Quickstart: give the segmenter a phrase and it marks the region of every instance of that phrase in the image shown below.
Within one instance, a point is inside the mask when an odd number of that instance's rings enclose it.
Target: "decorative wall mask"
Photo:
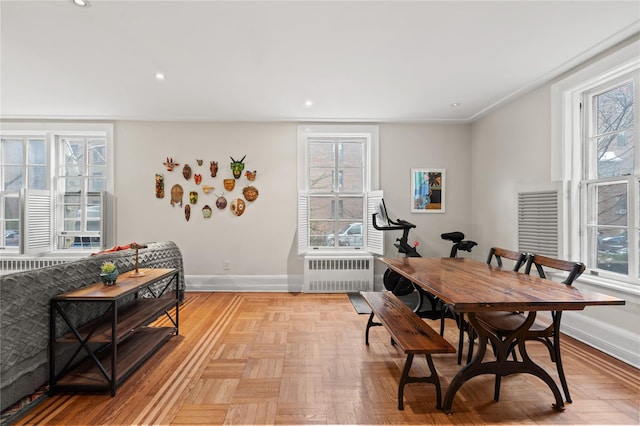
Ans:
[[[173,205],[177,204],[182,207],[182,199],[184,192],[182,186],[178,184],[175,184],[171,189],[171,206],[175,206]]]
[[[223,195],[219,196],[217,198],[215,203],[217,208],[221,210],[223,210],[226,208],[227,204],[227,201],[225,197],[224,199],[224,192]]]
[[[223,192],[221,196],[216,193],[215,207],[220,210],[225,210],[229,204],[232,215],[242,216],[247,208],[247,204],[256,200],[260,194],[256,186],[248,185],[242,189],[242,198],[235,198],[228,202]],[[186,221],[190,221],[192,205],[197,204],[199,196],[198,191],[190,191],[188,187],[185,195],[185,189],[180,184],[176,184],[171,187],[170,194],[171,198],[170,202],[171,206],[177,205],[183,207],[183,196],[188,195],[188,201],[184,206],[184,213]],[[224,190],[228,192],[233,191],[237,180],[241,178],[244,173],[248,181],[255,181],[257,174],[256,170],[250,170],[244,171],[246,154],[238,161],[231,157],[230,167],[234,178],[223,179]],[[194,172],[190,165],[185,163],[182,169],[182,175],[188,182],[193,175],[194,184],[199,186],[202,182],[202,174]],[[164,175],[160,173],[155,173],[155,188],[156,198],[164,198],[164,188],[165,182]],[[181,164],[174,161],[172,157],[167,157],[163,165],[167,167],[167,171],[171,171]],[[204,219],[210,219],[212,215],[212,206],[206,204],[201,210]],[[219,169],[218,161],[210,161],[210,171],[211,177],[216,177]],[[215,186],[202,185],[202,191],[206,194],[214,190]],[[195,158],[198,167],[202,167],[204,160]]]
[[[155,188],[156,198],[164,198],[164,178],[162,174],[155,174]]]
[[[224,179],[223,181],[223,185],[226,191],[231,191],[234,189],[235,185],[235,180],[233,179]]]
[[[162,164],[166,166],[167,171],[172,171],[174,167],[178,166],[180,164],[176,162],[171,158],[173,157],[167,157],[166,162],[165,162]]]
[[[198,193],[195,191],[191,191],[189,194],[189,202],[192,204],[196,204],[198,199]]]
[[[243,162],[246,157],[246,154],[240,161],[236,161],[233,157],[230,157],[232,161],[230,165],[233,175],[235,179],[239,179],[241,176],[245,166]]]
[[[243,194],[244,198],[248,201],[253,201],[258,198],[259,193],[257,189],[253,186],[248,186],[243,189]]]
[[[237,216],[241,216],[244,213],[245,209],[245,201],[241,199],[236,199],[231,202],[231,206],[230,208],[232,213]]]
[[[182,173],[185,179],[188,180],[191,178],[192,172],[191,167],[187,164],[185,164],[183,168],[183,169]]]

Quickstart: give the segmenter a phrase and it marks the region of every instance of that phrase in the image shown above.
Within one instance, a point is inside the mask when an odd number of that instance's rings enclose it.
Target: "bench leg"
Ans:
[[[376,322],[372,321],[375,314],[376,313],[372,312],[367,323],[365,335],[365,342],[368,347],[369,343],[369,329],[373,326],[380,326],[383,324]]]
[[[407,357],[399,385],[398,392],[398,410],[404,410],[403,400],[404,394],[404,386],[409,383],[415,383],[420,382],[425,383],[434,383],[436,390],[436,408],[441,410],[441,388],[438,376],[430,354],[426,354],[426,360],[430,370],[431,375],[426,377],[412,377],[408,375],[412,364],[414,355],[412,354],[407,354]]]
[[[439,379],[434,365],[430,354],[426,354],[426,358],[431,374],[429,378],[434,383],[436,390],[436,408],[441,410],[441,388]]]
[[[398,391],[398,410],[404,410],[403,401],[404,388],[405,384],[409,382],[410,377],[409,375],[409,371],[411,367],[414,355],[412,354],[408,354],[405,363],[401,378],[400,379]]]

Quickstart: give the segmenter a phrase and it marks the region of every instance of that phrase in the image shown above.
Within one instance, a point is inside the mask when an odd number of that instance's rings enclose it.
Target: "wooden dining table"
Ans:
[[[468,380],[482,374],[505,376],[516,373],[528,373],[540,378],[549,386],[555,398],[554,409],[564,410],[564,402],[558,386],[549,374],[529,357],[526,350],[524,334],[534,321],[538,311],[552,311],[583,310],[586,306],[607,305],[623,305],[625,301],[621,299],[548,280],[532,275],[506,270],[467,258],[434,258],[408,257],[404,258],[380,258],[383,263],[412,282],[421,289],[438,298],[455,313],[465,313],[478,338],[478,351],[470,362],[463,366],[450,383],[446,393],[442,409],[448,414],[452,414],[452,402],[459,388]],[[517,311],[526,313],[524,322],[509,336],[502,338],[492,332],[476,317],[477,313],[488,311]],[[494,348],[495,358],[485,359],[487,344],[490,340]],[[515,344],[518,348],[521,360],[507,358]]]

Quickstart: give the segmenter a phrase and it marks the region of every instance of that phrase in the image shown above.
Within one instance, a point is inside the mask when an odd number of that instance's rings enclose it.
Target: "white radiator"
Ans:
[[[75,259],[49,258],[23,258],[6,258],[0,259],[0,275],[4,275],[12,273],[41,268],[71,261]]]
[[[305,256],[304,267],[304,280],[303,291],[307,293],[340,293],[364,291],[372,291],[374,284],[374,260],[373,256],[369,255],[365,256]]]

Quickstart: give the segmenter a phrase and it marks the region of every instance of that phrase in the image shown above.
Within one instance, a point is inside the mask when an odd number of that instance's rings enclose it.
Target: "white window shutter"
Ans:
[[[532,253],[555,257],[558,257],[558,234],[559,230],[558,201],[558,191],[522,192],[518,194],[518,249],[522,252]]]
[[[372,215],[378,211],[378,207],[382,201],[383,197],[383,191],[372,191],[367,194],[367,213],[365,221],[366,225],[366,231],[367,251],[372,254],[383,255],[384,253],[384,232],[376,229],[373,226]]]
[[[21,191],[21,213],[20,224],[21,228],[20,235],[21,253],[31,255],[51,251],[52,247],[52,223],[51,200],[50,192],[47,190],[40,190],[26,189]]]
[[[309,232],[308,219],[309,197],[308,191],[300,191],[298,194],[298,254],[301,255],[307,253],[309,246]]]

